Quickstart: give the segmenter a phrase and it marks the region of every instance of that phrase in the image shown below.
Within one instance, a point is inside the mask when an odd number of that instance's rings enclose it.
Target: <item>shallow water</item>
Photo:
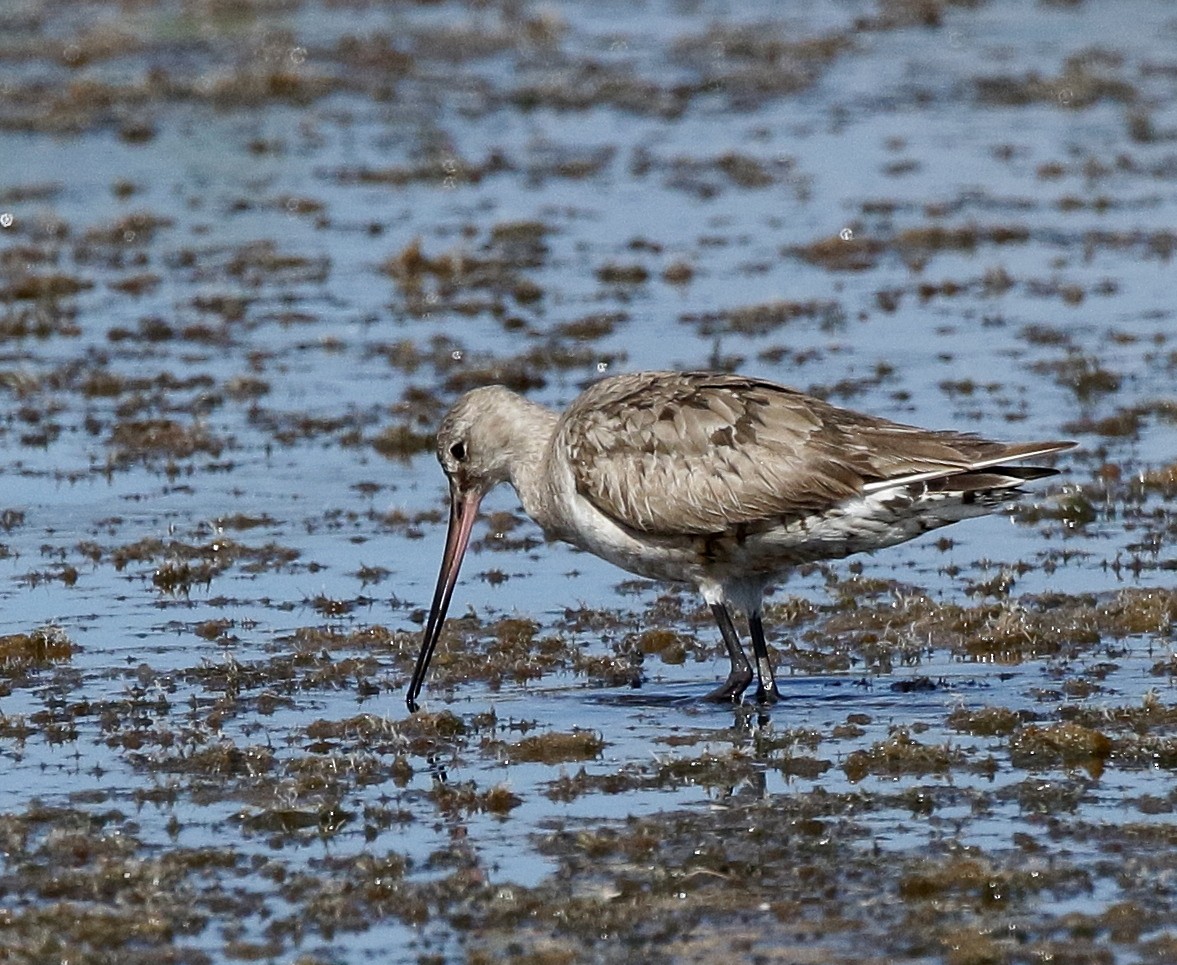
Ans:
[[[1170,961],[1176,956],[1174,579],[1177,440],[1172,262],[1177,214],[1176,18],[1169,5],[829,3],[783,12],[774,4],[651,4],[67,3],[28,0],[0,13],[0,389],[0,548],[0,947],[13,961],[615,961],[707,961],[732,952],[777,961]],[[446,492],[430,443],[441,410],[466,387],[502,379],[557,407],[601,374],[655,367],[732,369],[780,380],[894,419],[1009,438],[1076,438],[1082,445],[1017,509],[872,556],[801,570],[777,591],[772,629],[785,699],[767,715],[698,702],[724,670],[716,633],[693,595],[645,583],[542,537],[505,490],[489,497],[418,718],[403,712],[403,693],[442,548]]]

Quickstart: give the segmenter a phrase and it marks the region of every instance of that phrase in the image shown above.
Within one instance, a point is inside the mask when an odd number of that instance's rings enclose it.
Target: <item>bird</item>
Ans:
[[[1058,474],[1054,468],[1013,464],[1073,448],[1074,441],[998,442],[971,433],[916,427],[851,410],[763,378],[709,371],[647,371],[614,375],[591,384],[560,414],[498,384],[475,388],[462,395],[443,417],[436,435],[436,455],[449,482],[450,512],[441,566],[406,698],[409,711],[414,712],[441,631],[482,498],[497,485],[510,483],[527,513],[550,539],[564,541],[637,575],[654,580],[693,584],[714,615],[731,666],[726,679],[705,698],[739,704],[754,675],[732,617],[735,610],[746,616],[757,676],[756,704],[780,700],[762,621],[764,592],[797,565],[886,548],[955,522],[993,512],[1023,492],[1020,484]]]

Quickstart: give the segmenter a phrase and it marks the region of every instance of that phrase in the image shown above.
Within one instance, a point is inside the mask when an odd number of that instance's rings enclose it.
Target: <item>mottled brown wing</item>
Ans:
[[[770,382],[717,373],[646,373],[610,377],[586,390],[561,418],[557,443],[569,452],[578,491],[601,511],[631,529],[653,534],[707,533],[808,515],[831,507],[886,479],[907,477],[936,478],[1008,459],[1049,449],[1003,445],[965,434],[919,429],[845,410]]]

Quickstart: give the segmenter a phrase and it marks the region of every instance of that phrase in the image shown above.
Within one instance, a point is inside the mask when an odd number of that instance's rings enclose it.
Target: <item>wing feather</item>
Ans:
[[[1002,463],[1070,448],[1072,443],[1003,444],[965,433],[921,429],[846,410],[772,382],[718,373],[645,372],[605,379],[586,390],[561,417],[555,441],[569,456],[578,492],[602,512],[628,528],[652,534],[707,534],[810,515],[869,490],[948,477],[982,467],[997,473]]]

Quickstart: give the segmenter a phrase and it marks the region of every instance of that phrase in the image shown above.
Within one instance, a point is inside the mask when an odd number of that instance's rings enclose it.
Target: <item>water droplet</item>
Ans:
[[[10,212],[0,213],[0,227],[7,228],[11,227],[14,222],[14,215]]]
[[[842,229],[839,234],[840,238],[844,241],[850,241],[853,237],[853,230],[847,227]]]
[[[597,371],[602,373],[606,371],[608,367],[608,362],[602,361],[597,363]]]
[[[454,350],[451,354],[452,360],[457,361],[461,361],[463,354],[461,350]]]

